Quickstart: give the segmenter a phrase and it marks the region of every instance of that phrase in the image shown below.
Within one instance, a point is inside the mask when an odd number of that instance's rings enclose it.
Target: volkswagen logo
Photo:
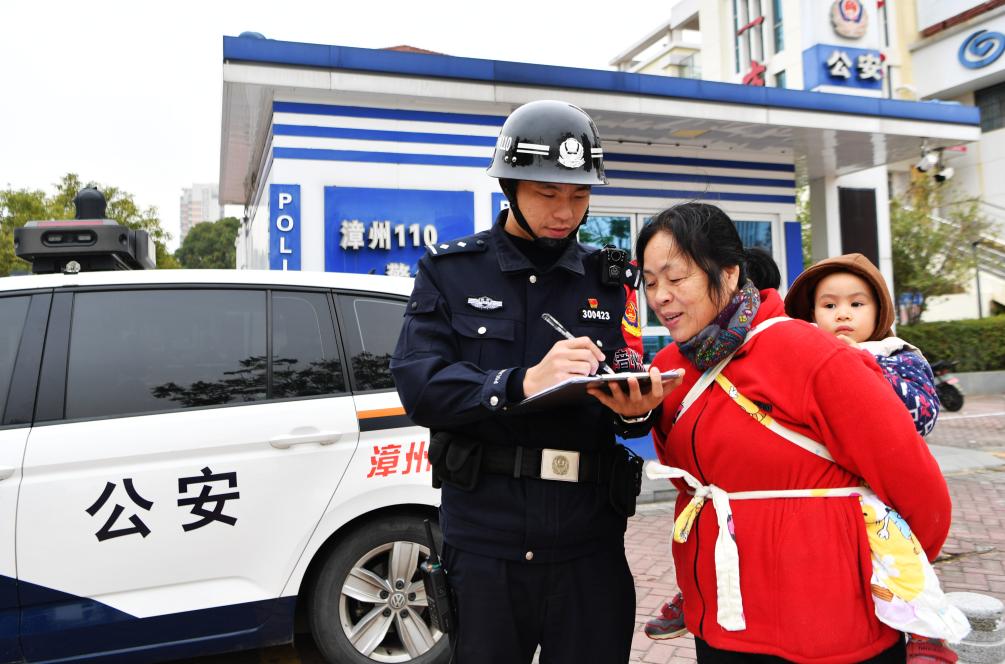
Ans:
[[[407,600],[404,594],[399,592],[395,592],[389,597],[388,604],[394,611],[399,611],[405,608],[407,604]]]

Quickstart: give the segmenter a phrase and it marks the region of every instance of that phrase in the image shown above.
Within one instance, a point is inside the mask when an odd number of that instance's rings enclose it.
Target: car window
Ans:
[[[390,357],[395,348],[402,324],[405,307],[405,302],[371,297],[342,296],[342,311],[347,314],[345,341],[350,358],[355,390],[360,391],[395,388],[389,368]]]
[[[12,376],[15,361],[21,338],[30,298],[26,296],[0,298],[0,416],[2,416]]]
[[[276,291],[272,296],[273,320],[273,343],[272,398],[301,397],[346,392],[346,385],[341,360],[337,352],[336,339],[327,296],[320,293],[297,293]]]
[[[67,373],[66,418],[80,418],[121,415],[262,400],[266,398],[266,295],[264,291],[179,289],[77,293],[74,303]]]

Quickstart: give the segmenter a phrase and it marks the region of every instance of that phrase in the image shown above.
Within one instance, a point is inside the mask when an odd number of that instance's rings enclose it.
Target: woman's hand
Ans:
[[[604,405],[625,418],[631,418],[643,416],[660,405],[665,394],[677,388],[683,381],[684,372],[682,369],[679,376],[665,382],[661,380],[661,371],[656,367],[650,367],[649,372],[652,388],[648,394],[642,394],[638,380],[633,377],[627,379],[627,390],[617,383],[609,383],[610,393],[603,387],[591,385],[587,389],[588,393],[595,397]]]

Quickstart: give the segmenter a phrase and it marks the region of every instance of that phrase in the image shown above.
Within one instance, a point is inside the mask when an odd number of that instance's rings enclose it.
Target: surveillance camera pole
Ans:
[[[978,254],[978,247],[981,242],[980,238],[972,242],[975,265],[975,275],[977,299],[978,318],[983,319],[982,308],[982,299],[981,292],[979,259]]]

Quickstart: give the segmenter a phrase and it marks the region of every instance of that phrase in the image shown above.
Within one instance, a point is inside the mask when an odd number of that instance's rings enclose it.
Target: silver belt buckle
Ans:
[[[540,475],[541,479],[574,482],[579,482],[579,472],[580,452],[554,449],[542,449]]]

